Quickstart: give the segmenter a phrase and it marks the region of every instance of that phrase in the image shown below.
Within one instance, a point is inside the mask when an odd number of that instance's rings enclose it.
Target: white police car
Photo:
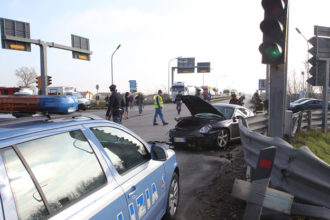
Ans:
[[[104,120],[81,116],[74,115],[27,117],[0,121],[0,219],[105,219],[116,220],[162,219],[173,219],[177,210],[179,198],[179,171],[175,153],[171,150],[155,145],[149,145],[135,134],[123,126]]]

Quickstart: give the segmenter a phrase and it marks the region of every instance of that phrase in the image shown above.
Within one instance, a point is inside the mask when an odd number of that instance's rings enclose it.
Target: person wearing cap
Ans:
[[[112,93],[110,97],[109,102],[108,108],[106,114],[106,119],[109,120],[110,120],[111,116],[112,116],[114,122],[118,123],[120,124],[122,120],[123,108],[125,104],[123,98],[121,94],[117,93],[116,85],[112,84],[109,88],[111,92]]]
[[[163,100],[161,94],[162,96],[162,90],[158,90],[158,94],[154,96],[154,104],[155,112],[154,116],[153,125],[158,125],[157,120],[157,118],[158,114],[160,118],[163,124],[163,125],[167,125],[169,123],[164,120],[162,110],[164,105],[163,104]]]
[[[201,93],[201,89],[200,88],[196,88],[196,92],[195,96],[200,97],[198,98],[204,99],[202,94]]]

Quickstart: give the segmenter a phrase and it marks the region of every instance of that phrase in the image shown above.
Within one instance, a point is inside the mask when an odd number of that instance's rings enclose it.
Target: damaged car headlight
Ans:
[[[211,130],[212,126],[208,124],[208,125],[203,126],[200,130],[201,135],[202,134],[205,134],[209,132]]]

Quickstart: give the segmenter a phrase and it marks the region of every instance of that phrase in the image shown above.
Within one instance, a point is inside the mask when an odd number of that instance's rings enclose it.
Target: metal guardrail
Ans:
[[[247,128],[248,126],[249,130],[257,132],[263,134],[267,134],[268,126],[268,114],[266,113],[262,113],[264,114],[257,114],[253,117],[248,118],[246,119],[247,123]]]
[[[289,136],[294,136],[296,132],[300,130],[321,129],[322,127],[322,110],[310,110],[294,113],[287,111],[286,113],[285,130],[285,134]],[[257,132],[266,135],[268,128],[268,113],[258,114],[253,117],[247,119],[247,123],[249,130]],[[328,117],[328,128],[330,128],[330,111]]]
[[[322,217],[326,216],[330,217],[330,165],[329,165],[317,157],[305,146],[298,148],[294,148],[288,143],[282,139],[277,137],[268,137],[252,131],[247,128],[240,122],[239,126],[242,145],[244,153],[244,158],[247,164],[254,169],[257,167],[258,157],[261,150],[274,145],[277,149],[277,152],[272,173],[270,178],[271,186],[277,189],[285,191],[295,196],[296,199],[306,203],[316,205],[317,208],[322,208],[323,212],[317,215],[312,210],[305,209],[305,215],[312,213],[308,216]],[[314,206],[306,206],[309,207],[316,207]]]

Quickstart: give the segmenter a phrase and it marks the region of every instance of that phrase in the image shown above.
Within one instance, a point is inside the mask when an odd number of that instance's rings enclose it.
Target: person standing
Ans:
[[[178,91],[178,93],[175,98],[176,108],[179,115],[180,115],[182,102],[182,92],[180,91]]]
[[[158,94],[154,96],[154,104],[155,112],[154,116],[153,125],[158,125],[157,120],[157,118],[158,114],[160,118],[163,124],[163,125],[167,125],[169,123],[164,120],[162,110],[164,105],[163,104],[163,100],[161,94],[162,96],[162,90],[158,90]]]
[[[196,92],[195,96],[200,97],[198,98],[204,99],[203,95],[201,93],[201,89],[200,88],[196,88]]]
[[[112,116],[114,122],[118,123],[120,124],[122,120],[122,116],[123,112],[124,102],[123,98],[121,94],[117,93],[116,85],[113,84],[109,87],[111,92],[112,93],[110,97],[109,102],[108,108],[106,114],[106,119],[109,120],[110,120],[111,116]]]
[[[139,115],[143,114],[142,113],[142,112],[144,97],[143,95],[140,91],[137,96],[135,98],[137,105],[138,105]]]
[[[229,104],[234,104],[238,105],[239,104],[239,100],[238,100],[236,95],[234,92],[231,96],[231,100],[230,98]]]
[[[125,94],[125,108],[124,115],[124,119],[128,119],[128,108],[130,104],[130,94],[131,93],[127,92]]]

